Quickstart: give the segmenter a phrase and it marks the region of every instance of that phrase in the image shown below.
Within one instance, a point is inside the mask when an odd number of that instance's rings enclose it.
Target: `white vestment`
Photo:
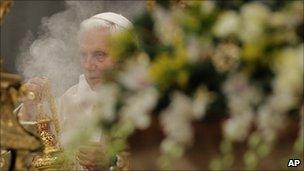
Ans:
[[[59,112],[61,120],[62,135],[61,136],[61,144],[64,146],[69,142],[71,138],[84,129],[85,129],[90,125],[93,118],[93,108],[96,103],[97,93],[92,90],[87,81],[84,75],[79,76],[79,82],[75,85],[68,89],[58,100]],[[90,140],[95,142],[100,140],[101,132],[94,131],[92,136]]]

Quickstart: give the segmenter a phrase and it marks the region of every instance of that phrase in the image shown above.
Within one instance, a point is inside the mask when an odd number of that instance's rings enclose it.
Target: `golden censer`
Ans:
[[[33,158],[32,164],[33,168],[40,170],[56,170],[60,169],[63,163],[62,161],[59,161],[59,155],[61,152],[60,146],[58,141],[60,132],[59,119],[59,114],[58,116],[55,100],[50,91],[50,83],[46,78],[47,84],[45,94],[46,98],[38,97],[32,92],[32,98],[39,98],[37,106],[36,124],[37,131],[39,135],[44,146],[44,151]],[[47,101],[52,115],[47,115],[43,109],[44,105]]]

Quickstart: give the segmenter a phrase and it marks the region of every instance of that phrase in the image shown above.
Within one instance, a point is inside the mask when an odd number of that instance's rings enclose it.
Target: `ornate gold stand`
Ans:
[[[35,157],[32,163],[33,167],[38,169],[47,170],[55,169],[59,167],[61,165],[58,161],[58,154],[60,153],[60,149],[57,144],[56,138],[52,132],[50,128],[51,122],[51,120],[47,119],[37,121],[36,126],[39,134],[42,140],[44,146],[44,150],[42,154]]]

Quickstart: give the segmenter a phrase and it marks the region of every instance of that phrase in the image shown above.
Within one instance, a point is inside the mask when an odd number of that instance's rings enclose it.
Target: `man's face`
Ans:
[[[107,55],[109,55],[108,50],[109,52],[109,39],[110,33],[108,29],[92,29],[83,33],[82,34],[80,38],[80,48],[82,57],[81,64],[85,72],[84,73],[85,76],[90,85],[90,86],[94,86],[100,83],[102,74],[105,70],[112,68],[114,65],[114,61]]]

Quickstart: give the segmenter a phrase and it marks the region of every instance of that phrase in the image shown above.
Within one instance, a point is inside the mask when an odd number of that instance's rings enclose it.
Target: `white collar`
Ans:
[[[87,81],[84,75],[82,75],[84,74],[80,75],[79,80],[77,92],[77,94],[80,98],[93,97],[93,99],[96,95],[96,92],[93,91]]]

